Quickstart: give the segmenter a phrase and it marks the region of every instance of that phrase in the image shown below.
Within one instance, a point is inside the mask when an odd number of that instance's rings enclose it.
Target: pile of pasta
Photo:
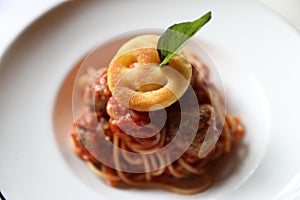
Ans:
[[[221,158],[233,152],[234,147],[238,144],[245,132],[240,119],[227,113],[222,113],[220,108],[224,106],[223,96],[209,79],[209,70],[198,57],[188,50],[184,50],[169,61],[168,66],[180,74],[183,78],[179,78],[162,67],[158,67],[160,61],[156,48],[158,35],[143,35],[132,39],[123,45],[107,67],[101,70],[91,69],[82,79],[82,96],[84,102],[81,115],[74,121],[71,139],[74,151],[80,158],[84,160],[92,171],[98,176],[108,181],[110,185],[117,187],[152,188],[161,188],[181,194],[192,194],[202,192],[211,186],[213,182],[213,176],[210,172],[210,168]],[[183,121],[179,99],[185,98],[189,87],[193,89],[197,99],[197,112],[191,112],[190,115],[200,115],[197,125],[195,136],[186,150],[178,148],[182,153],[174,160],[172,154],[178,149],[163,154],[158,153],[153,154],[171,143],[178,133],[180,125]],[[207,133],[211,126],[215,126],[217,139],[205,156],[199,156],[199,151],[204,144]],[[182,135],[190,135],[189,121],[180,131]],[[212,123],[213,117],[220,115],[224,120],[220,123]],[[155,120],[160,123],[165,117],[165,123],[159,128],[155,126]],[[97,158],[104,156],[109,158],[106,164]],[[111,148],[104,148],[104,141],[113,144]],[[137,172],[122,170],[123,168],[138,169]],[[217,99],[217,104],[212,102],[212,97]],[[142,72],[137,69],[144,65]],[[153,122],[154,126],[147,126]],[[138,124],[138,129],[133,127]]]

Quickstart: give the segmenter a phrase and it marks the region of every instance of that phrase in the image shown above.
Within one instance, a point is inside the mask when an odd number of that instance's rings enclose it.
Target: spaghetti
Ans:
[[[219,101],[220,105],[224,104],[222,96],[211,82],[203,82],[203,76],[207,81],[209,77],[209,72],[206,66],[197,58],[190,56],[190,60],[192,67],[192,75],[190,84],[195,92],[199,105],[199,111],[201,115],[196,135],[191,144],[177,160],[171,163],[172,151],[165,156],[158,154],[148,156],[144,156],[148,153],[154,152],[162,148],[171,142],[176,135],[180,121],[180,104],[177,102],[166,108],[167,119],[165,125],[160,129],[153,127],[136,130],[130,127],[133,123],[141,125],[142,128],[149,123],[149,112],[142,112],[127,108],[123,105],[119,104],[112,94],[107,84],[108,68],[105,68],[102,72],[93,70],[92,73],[100,74],[93,80],[86,77],[84,79],[89,80],[88,84],[83,84],[83,97],[85,102],[81,116],[74,121],[71,137],[74,152],[87,163],[88,167],[99,177],[108,181],[111,186],[122,187],[127,186],[139,188],[161,188],[181,194],[192,194],[202,192],[211,186],[213,182],[213,177],[208,171],[215,161],[227,154],[232,152],[233,147],[238,143],[244,134],[244,129],[239,118],[226,114],[224,124],[220,136],[210,152],[205,156],[200,158],[198,154],[201,147],[205,141],[205,136],[208,129],[212,123],[211,118],[212,114],[221,115],[218,106],[213,106],[209,91],[213,91],[215,96]],[[92,152],[88,150],[87,145],[92,145],[98,142],[99,137],[105,137],[105,140],[114,144],[114,149],[101,149],[101,144],[97,145]],[[126,165],[144,169],[145,173],[133,173],[125,172],[121,169]],[[102,163],[96,158],[95,154],[101,154],[111,157],[110,166]],[[155,117],[159,120],[162,115],[161,111],[154,111]],[[96,121],[92,120],[92,116],[96,116]],[[124,150],[119,153],[118,148]],[[130,152],[139,153],[139,154],[130,154]]]

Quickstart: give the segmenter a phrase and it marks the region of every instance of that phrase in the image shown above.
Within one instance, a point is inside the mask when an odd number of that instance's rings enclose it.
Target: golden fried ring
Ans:
[[[160,60],[156,48],[138,48],[131,51],[123,53],[115,57],[110,64],[108,70],[108,86],[113,95],[119,103],[131,109],[139,111],[146,111],[162,109],[169,106],[178,100],[185,92],[189,85],[192,74],[192,69],[191,65],[183,56],[175,55],[169,62],[167,66],[159,67]],[[133,46],[139,46],[138,44]]]

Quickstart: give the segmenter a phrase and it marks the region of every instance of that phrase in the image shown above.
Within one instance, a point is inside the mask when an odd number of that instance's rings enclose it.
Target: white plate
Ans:
[[[295,152],[300,152],[297,117],[300,110],[299,102],[300,96],[297,91],[300,80],[297,76],[300,71],[300,38],[298,33],[275,15],[253,1],[205,1],[193,0],[188,2],[181,0],[149,1],[130,0],[132,1],[71,1],[58,6],[28,27],[14,42],[2,57],[0,67],[1,114],[0,139],[0,189],[8,199],[101,199],[154,198],[175,199],[193,198],[214,199],[220,197],[231,199],[270,199],[278,193],[300,169],[300,163]],[[165,192],[149,191],[123,190],[112,189],[100,181],[72,154],[66,138],[69,130],[60,120],[71,120],[68,108],[56,102],[68,102],[70,98],[70,87],[60,88],[65,78],[79,59],[97,44],[126,31],[144,28],[164,28],[176,22],[194,19],[208,10],[213,10],[213,20],[197,36],[217,66],[224,81],[231,110],[245,118],[248,131],[245,139],[250,145],[249,155],[245,157],[242,168],[232,175],[226,181],[202,194],[185,197]],[[255,169],[266,148],[268,148],[260,166]],[[268,130],[269,116],[268,105],[271,112],[271,129]],[[240,183],[247,179],[245,183],[239,187]],[[264,91],[269,101],[265,100]]]

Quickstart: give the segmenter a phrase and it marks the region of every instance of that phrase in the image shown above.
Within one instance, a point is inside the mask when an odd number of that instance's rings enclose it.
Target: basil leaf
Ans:
[[[208,12],[197,20],[190,22],[185,22],[177,24],[175,24],[169,27],[162,35],[159,39],[158,41],[157,48],[161,62],[160,66],[167,64],[172,57],[186,44],[193,35],[211,19],[211,12]]]

